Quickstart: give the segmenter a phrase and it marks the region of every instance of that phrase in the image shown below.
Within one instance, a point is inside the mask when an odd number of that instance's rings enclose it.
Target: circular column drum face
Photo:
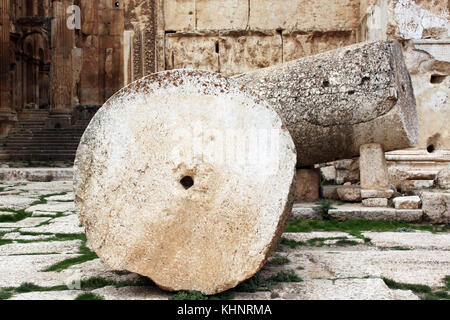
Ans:
[[[75,188],[76,208],[90,244],[101,260],[113,269],[130,271],[149,277],[160,287],[169,290],[194,290],[212,294],[229,289],[252,276],[262,267],[280,236],[292,206],[295,181],[296,152],[292,139],[276,113],[266,103],[244,90],[235,82],[215,73],[190,70],[175,70],[151,75],[129,85],[114,95],[94,116],[84,134],[77,151],[75,163]]]

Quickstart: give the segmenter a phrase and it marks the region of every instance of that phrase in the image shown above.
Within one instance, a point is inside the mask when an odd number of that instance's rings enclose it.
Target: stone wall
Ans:
[[[356,42],[356,32],[359,21],[359,0],[290,0],[286,1],[272,0],[159,0],[159,12],[163,18],[162,25],[157,26],[164,31],[158,43],[163,52],[158,70],[182,68],[195,68],[221,72],[229,76],[260,68],[266,67],[350,44]]]
[[[383,39],[397,39],[402,43],[406,62],[411,75],[416,96],[419,118],[419,141],[418,148],[427,149],[431,152],[444,149],[450,149],[450,128],[448,124],[450,117],[450,12],[450,1],[444,0],[361,0],[361,22],[358,35],[359,41]]]

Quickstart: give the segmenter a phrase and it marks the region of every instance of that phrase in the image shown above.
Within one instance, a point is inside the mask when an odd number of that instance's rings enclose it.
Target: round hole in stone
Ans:
[[[180,180],[180,184],[184,187],[184,189],[188,190],[190,188],[194,185],[194,181],[192,177],[190,176],[185,176]]]
[[[427,146],[427,149],[428,153],[432,153],[436,150],[435,149],[434,145],[431,144]]]
[[[325,87],[329,87],[330,86],[330,82],[328,80],[324,80],[322,86]]]

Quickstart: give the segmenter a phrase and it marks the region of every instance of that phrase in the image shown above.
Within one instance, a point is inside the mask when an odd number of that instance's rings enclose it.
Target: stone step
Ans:
[[[73,177],[73,168],[0,168],[0,180],[5,182],[12,183],[30,181],[72,181]]]
[[[341,221],[359,219],[370,220],[391,221],[420,222],[422,221],[423,211],[419,209],[418,210],[408,209],[397,209],[389,207],[364,207],[361,203],[353,204],[349,204],[341,205],[335,202],[332,206],[335,208],[328,211],[331,218]],[[322,219],[321,215],[313,209],[318,204],[312,203],[302,202],[304,203],[295,203],[292,210],[291,219]]]
[[[75,158],[75,154],[33,154],[27,153],[25,154],[0,154],[0,160],[5,161],[68,161],[73,162]]]

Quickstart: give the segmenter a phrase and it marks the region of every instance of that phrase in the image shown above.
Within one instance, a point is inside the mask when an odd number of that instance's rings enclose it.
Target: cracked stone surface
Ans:
[[[42,254],[55,253],[65,254],[74,253],[78,253],[81,242],[82,241],[77,240],[73,241],[58,241],[44,242],[22,243],[17,243],[7,244],[0,247],[0,256],[17,255],[37,254],[38,253]]]
[[[45,204],[38,204],[30,207],[25,210],[26,212],[45,211],[53,212],[58,212],[75,211],[75,207],[73,202],[49,202]]]
[[[30,217],[32,218],[27,218],[17,222],[4,223],[0,223],[0,227],[7,228],[21,228],[34,227],[39,225],[50,220],[48,218]]]
[[[61,291],[39,292],[31,292],[27,293],[17,294],[10,298],[10,300],[73,300],[79,295],[84,292],[80,290],[66,290],[65,291]]]
[[[83,233],[85,228],[79,226],[80,225],[78,218],[74,213],[70,215],[61,217],[50,220],[49,224],[37,227],[22,228],[21,231],[27,232],[42,233],[62,233],[66,234]]]
[[[288,299],[387,299],[412,300],[422,298],[410,290],[392,290],[384,283],[383,277],[402,283],[429,285],[434,291],[444,285],[444,278],[450,275],[450,232],[433,233],[424,231],[404,232],[362,232],[361,237],[346,232],[336,231],[312,231],[314,232],[284,233],[281,237],[308,244],[301,245],[294,249],[281,243],[261,271],[262,277],[268,277],[282,271],[292,270],[304,281],[292,283],[276,283],[271,290],[252,293],[244,292],[235,292],[234,299],[249,300]],[[0,223],[0,288],[17,287],[27,281],[43,287],[62,285],[68,285],[68,290],[21,293],[13,292],[12,300],[72,300],[84,292],[92,292],[100,295],[107,300],[126,300],[167,299],[172,296],[173,292],[164,291],[153,285],[142,285],[140,276],[134,273],[112,270],[98,259],[83,261],[68,266],[60,271],[45,272],[44,270],[55,264],[69,259],[83,257],[79,247],[85,242],[71,238],[76,234],[81,237],[84,230],[80,226],[76,213],[65,211],[65,215],[56,217],[31,217],[32,209],[23,220]],[[21,191],[17,196],[38,201],[41,194],[50,204],[58,203],[58,200],[48,200],[56,194],[60,194],[70,189],[71,183],[52,182],[46,183],[37,182],[17,185],[0,184],[1,188]],[[80,280],[86,280],[94,277],[107,279],[121,284],[120,286],[109,285],[101,288],[79,288]],[[67,241],[48,241],[57,234],[71,234]],[[286,257],[285,263],[280,265],[270,261],[275,257]],[[350,244],[338,245],[337,240],[349,240]],[[11,197],[3,192],[0,195],[0,212],[3,197]],[[307,241],[312,239],[321,239],[315,246]],[[74,196],[70,193],[61,196],[66,199]],[[362,236],[371,240],[368,244],[363,241]],[[303,205],[310,210],[310,205]]]
[[[435,234],[428,232],[413,232],[409,233],[387,232],[367,232],[362,234],[370,239],[377,247],[394,247],[399,246],[407,248],[420,249],[431,249],[450,250],[450,234]]]

